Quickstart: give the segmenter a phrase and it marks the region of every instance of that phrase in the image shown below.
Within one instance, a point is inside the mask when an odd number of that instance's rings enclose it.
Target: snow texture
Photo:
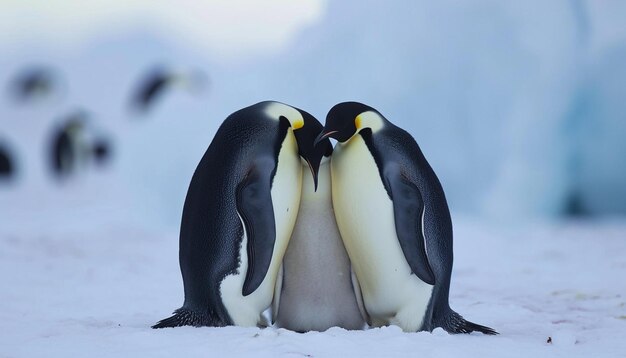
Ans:
[[[449,335],[439,328],[432,333],[404,333],[396,326],[352,332],[333,327],[327,331],[302,334],[276,328],[181,328],[154,330],[149,327],[182,304],[182,285],[177,262],[177,234],[108,226],[96,230],[21,232],[1,231],[0,236],[0,303],[0,357],[66,356],[117,357],[225,356],[234,357],[378,357],[383,356],[468,357],[623,357],[626,350],[626,294],[624,282],[626,275],[626,223],[576,223],[544,224],[514,229],[481,224],[469,219],[456,219],[455,261],[451,291],[451,306],[469,320],[496,328],[501,335]]]

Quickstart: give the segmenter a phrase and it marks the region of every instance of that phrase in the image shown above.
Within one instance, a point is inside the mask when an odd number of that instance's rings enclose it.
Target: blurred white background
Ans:
[[[0,229],[21,230],[59,229],[118,223],[177,230],[182,204],[192,172],[222,120],[235,110],[265,99],[279,100],[307,110],[323,122],[327,111],[338,102],[355,99],[372,105],[415,137],[442,182],[453,212],[508,223],[540,219],[618,217],[626,213],[626,103],[623,99],[626,87],[626,2],[605,0],[573,0],[512,2],[492,1],[296,1],[92,1],[55,0],[46,2],[9,0],[0,4],[0,148],[11,158],[13,172],[0,178]],[[99,164],[88,158],[61,178],[51,172],[51,148],[60,127],[77,112],[88,124],[82,129],[89,143],[106,142],[108,156]],[[151,105],[142,109],[131,106],[135,93],[156,70],[184,79],[162,91]],[[20,96],[20,80],[36,71],[45,74],[47,85]]]

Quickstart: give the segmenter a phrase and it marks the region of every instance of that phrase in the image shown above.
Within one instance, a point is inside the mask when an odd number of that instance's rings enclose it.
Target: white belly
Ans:
[[[277,275],[280,267],[297,217],[301,194],[302,180],[302,168],[295,138],[290,128],[282,145],[278,160],[278,165],[273,182],[271,193],[276,226],[276,238],[271,262],[267,274],[258,289],[244,298],[242,290],[248,267],[247,238],[245,234],[240,249],[240,256],[241,260],[238,272],[225,278],[220,285],[220,292],[224,305],[235,325],[242,326],[254,326],[267,324],[261,314],[272,304]]]
[[[283,281],[277,316],[277,326],[297,331],[323,331],[334,326],[350,329],[361,329],[364,325],[364,320],[360,314],[351,281],[350,262],[340,237],[332,207],[331,194],[330,161],[327,161],[320,166],[318,189],[315,193],[312,176],[308,172],[308,166],[303,167],[304,172],[302,195],[297,221],[283,261]]]
[[[412,273],[403,253],[396,235],[392,202],[389,198],[382,183],[377,166],[365,143],[360,135],[356,135],[348,143],[338,145],[332,157],[331,167],[332,179],[332,197],[339,229],[361,289],[365,308],[371,319],[372,324],[377,326],[391,324],[399,325],[404,331],[415,331],[420,328],[431,296],[432,286],[425,283]]]

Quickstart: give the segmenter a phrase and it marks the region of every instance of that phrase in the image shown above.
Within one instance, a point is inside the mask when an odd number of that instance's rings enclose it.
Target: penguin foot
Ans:
[[[161,320],[151,327],[154,329],[175,327],[186,326],[193,326],[197,327],[204,326],[208,326],[207,322],[209,321],[207,317],[203,314],[199,314],[188,309],[181,308],[174,311],[174,315],[168,318]]]
[[[449,309],[449,313],[434,327],[441,327],[449,333],[453,334],[466,333],[464,334],[470,333],[475,331],[480,332],[487,335],[496,335],[500,333],[489,327],[484,326],[465,320],[461,315]]]

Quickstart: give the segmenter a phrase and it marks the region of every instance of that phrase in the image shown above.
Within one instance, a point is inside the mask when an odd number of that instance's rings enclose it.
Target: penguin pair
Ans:
[[[68,178],[88,164],[93,163],[97,165],[103,165],[108,161],[110,154],[109,143],[106,138],[98,134],[89,124],[84,112],[76,112],[69,116],[53,130],[49,144],[47,163],[52,174],[59,180]],[[6,145],[0,142],[0,181],[13,179],[16,175],[17,170],[14,156]]]
[[[194,174],[184,206],[180,240],[180,262],[185,289],[185,303],[173,316],[157,323],[154,328],[182,326],[266,325],[262,312],[273,303],[274,318],[280,326],[297,330],[322,330],[334,325],[357,329],[364,325],[364,318],[370,326],[397,325],[406,331],[431,330],[439,326],[452,333],[482,332],[495,335],[492,329],[466,321],[449,307],[448,296],[452,263],[452,231],[449,213],[441,185],[411,136],[388,121],[373,108],[354,102],[341,103],[330,110],[324,129],[309,113],[275,102],[263,102],[234,113],[221,126]],[[314,194],[303,183],[300,162],[305,163],[313,175],[304,181],[317,189],[319,174],[322,180],[320,194]],[[340,144],[330,160],[332,147],[328,138],[335,138]],[[320,295],[320,291],[334,292],[336,297]]]

